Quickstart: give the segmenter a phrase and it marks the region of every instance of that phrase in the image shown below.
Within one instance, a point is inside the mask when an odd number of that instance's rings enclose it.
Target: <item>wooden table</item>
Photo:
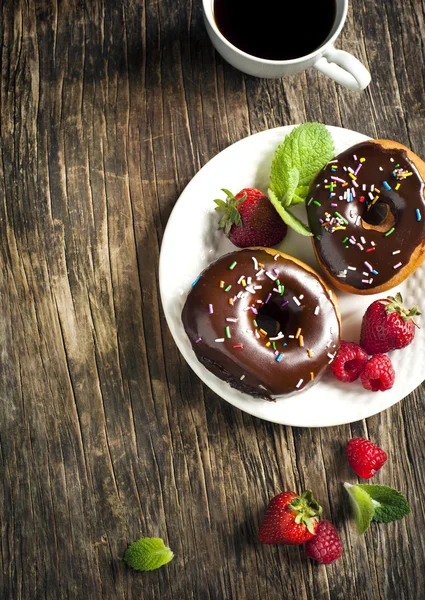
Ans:
[[[372,72],[372,85],[362,93],[348,92],[314,71],[282,80],[260,80],[240,74],[215,54],[202,24],[201,1],[157,0],[92,1],[4,0],[1,7],[0,176],[1,315],[0,336],[1,593],[1,599],[220,599],[417,599],[425,595],[424,386],[385,413],[351,425],[319,430],[283,427],[253,418],[231,407],[201,384],[179,354],[164,320],[158,289],[158,259],[164,227],[179,194],[203,164],[227,146],[249,134],[285,124],[315,120],[360,131],[371,136],[397,139],[425,157],[425,38],[424,5],[420,2],[353,0],[339,46],[357,55]],[[324,507],[324,514],[338,526],[344,545],[343,559],[328,568],[310,563],[298,547],[263,547],[255,537],[268,499],[283,489],[312,487]],[[373,527],[361,538],[355,532],[341,482],[355,480],[342,451],[351,436],[367,436],[387,449],[391,459],[375,480],[395,486],[408,496],[413,514],[400,522]],[[142,535],[163,537],[176,554],[167,567],[149,574],[132,572],[121,560],[127,544]]]

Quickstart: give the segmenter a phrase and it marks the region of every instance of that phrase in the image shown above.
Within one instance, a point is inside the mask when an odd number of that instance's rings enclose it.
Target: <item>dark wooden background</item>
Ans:
[[[417,599],[425,595],[424,386],[384,414],[347,426],[317,430],[291,428],[260,421],[234,409],[203,386],[178,353],[165,323],[159,297],[157,268],[163,230],[178,195],[200,167],[221,150],[245,136],[271,127],[313,120],[357,130],[370,136],[395,138],[425,157],[425,49],[424,4],[419,0],[353,0],[339,46],[357,55],[372,72],[372,85],[362,93],[348,92],[314,71],[282,80],[267,81],[244,76],[222,61],[209,43],[201,19],[201,0],[86,0],[4,0],[1,4],[0,177],[0,520],[1,599],[170,599],[174,600],[253,599]],[[255,537],[267,500],[282,489],[312,487],[324,507],[324,515],[338,525],[345,548],[342,560],[327,568],[309,563],[299,548],[261,546]],[[367,436],[383,446],[392,458],[375,481],[394,485],[408,496],[413,514],[400,522],[373,527],[359,538],[349,517],[341,481],[356,481],[343,456],[343,447],[352,435]],[[133,573],[121,560],[127,544],[142,535],[163,537],[177,555],[168,566],[150,574]]]

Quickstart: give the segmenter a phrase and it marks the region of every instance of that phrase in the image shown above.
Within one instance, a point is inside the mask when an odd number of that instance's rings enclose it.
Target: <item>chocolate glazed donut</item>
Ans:
[[[208,267],[194,283],[182,311],[182,321],[198,360],[215,375],[237,389],[251,395],[271,400],[278,396],[306,390],[317,382],[324,373],[338,351],[340,340],[340,321],[335,298],[315,271],[303,263],[276,250],[264,248],[249,248],[225,255]]]
[[[345,291],[358,294],[374,294],[383,292],[399,284],[409,276],[425,260],[425,163],[405,146],[389,140],[373,140],[355,145],[339,155],[324,168],[312,183],[307,203],[307,212],[310,227],[314,235],[313,244],[318,262],[335,286]]]

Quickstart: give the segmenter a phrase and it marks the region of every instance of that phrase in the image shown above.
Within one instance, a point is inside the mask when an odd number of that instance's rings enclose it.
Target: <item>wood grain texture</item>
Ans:
[[[372,85],[362,93],[347,92],[314,70],[282,80],[265,81],[243,75],[222,61],[210,45],[203,26],[200,0],[124,0],[120,2],[105,0],[3,0],[0,7],[0,136],[0,472],[3,485],[0,495],[0,597],[8,600],[77,599],[148,599],[197,600],[294,598],[298,600],[377,599],[416,600],[425,588],[424,469],[425,390],[423,386],[389,411],[350,426],[316,430],[283,427],[255,419],[232,408],[201,384],[180,356],[167,329],[159,299],[157,269],[161,241],[166,221],[181,191],[203,164],[231,143],[266,128],[312,120],[354,129],[370,136],[397,139],[425,157],[425,38],[424,5],[420,0],[380,2],[353,0],[339,46],[357,55],[372,71]],[[309,563],[298,548],[260,546],[256,534],[267,500],[283,489],[312,487],[324,506],[324,514],[339,526],[345,549],[342,561],[327,568]],[[392,459],[375,479],[406,491],[414,514],[400,522],[372,528],[362,539],[354,532],[340,482],[355,480],[342,455],[347,438],[366,435],[387,449]],[[127,544],[142,535],[162,536],[177,555],[167,567],[149,574],[133,573],[121,560]]]

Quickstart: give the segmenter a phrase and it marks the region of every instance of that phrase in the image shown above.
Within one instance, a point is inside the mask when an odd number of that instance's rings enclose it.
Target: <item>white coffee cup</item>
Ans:
[[[255,57],[239,49],[227,40],[220,31],[215,22],[213,10],[214,0],[203,0],[203,9],[204,21],[210,38],[216,49],[226,61],[241,71],[254,76],[265,78],[277,78],[302,72],[308,68],[313,67],[325,74],[340,84],[352,90],[361,90],[367,87],[371,79],[370,74],[360,61],[350,54],[344,51],[335,48],[333,44],[339,35],[344,25],[348,9],[348,0],[336,0],[336,16],[334,25],[327,38],[320,47],[313,52],[305,56],[289,60],[272,60]]]

